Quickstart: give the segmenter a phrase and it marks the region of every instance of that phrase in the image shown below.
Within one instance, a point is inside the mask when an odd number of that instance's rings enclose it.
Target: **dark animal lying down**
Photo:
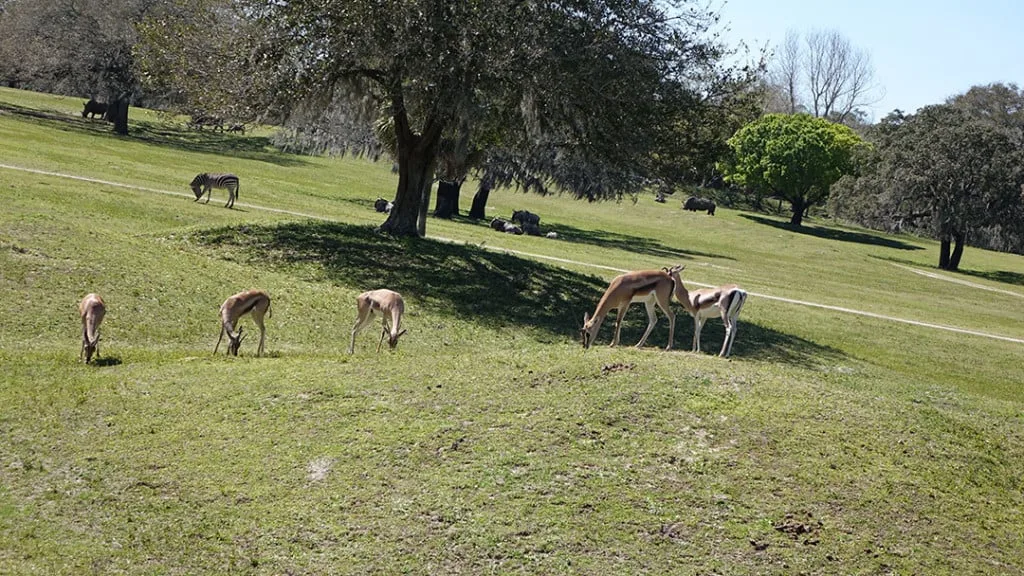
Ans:
[[[517,222],[521,225],[531,224],[535,226],[539,226],[540,219],[539,215],[534,214],[524,210],[520,211],[514,211],[511,218],[512,222]]]
[[[89,117],[93,118],[98,114],[102,118],[106,113],[108,109],[108,104],[98,102],[92,99],[91,99],[84,104],[84,108],[82,114],[83,118]]]
[[[378,198],[375,202],[374,205],[376,212],[389,213],[393,207],[393,203],[382,198]]]
[[[706,211],[710,215],[714,215],[716,206],[712,200],[690,196],[685,202],[683,206],[683,209],[691,211]]]

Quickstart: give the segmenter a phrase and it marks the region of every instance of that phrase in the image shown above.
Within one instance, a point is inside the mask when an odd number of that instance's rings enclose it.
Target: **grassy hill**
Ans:
[[[529,208],[559,240],[496,234],[480,222],[429,220],[427,240],[397,240],[374,233],[373,199],[394,196],[390,164],[280,154],[262,136],[189,132],[173,120],[133,108],[130,139],[115,138],[105,122],[80,118],[81,101],[0,88],[0,525],[0,574],[584,573],[589,574],[1024,574],[1024,257],[967,249],[963,274],[936,273],[936,243],[813,221],[796,233],[776,217],[720,209],[714,217],[682,211],[678,199],[597,204],[497,190],[488,208],[495,216]],[[644,350],[609,347],[611,321],[585,354],[576,339],[583,311],[591,311],[616,269],[654,268],[682,262],[689,285],[737,282],[750,292],[730,361],[715,358],[724,330],[713,320],[703,332],[703,354],[688,353],[693,324],[677,305],[676,352],[661,352],[669,333],[663,317]],[[256,358],[252,334],[237,358],[211,355],[218,331],[217,309],[227,296],[252,286],[267,289],[274,298],[265,358]],[[346,353],[358,292],[391,286],[407,298],[406,334],[395,353],[374,353],[377,334],[365,330],[353,356]],[[78,363],[80,297],[95,290],[108,305],[97,366]],[[225,210],[223,190],[208,204],[193,203],[187,182],[201,171],[235,171],[243,180],[236,210]],[[638,341],[647,320],[638,305],[628,316],[622,342]],[[950,331],[930,325],[958,328],[1008,339]]]

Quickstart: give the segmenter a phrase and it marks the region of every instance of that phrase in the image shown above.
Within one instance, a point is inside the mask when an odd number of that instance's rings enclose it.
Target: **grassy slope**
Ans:
[[[1021,573],[1024,553],[1022,346],[751,297],[730,363],[705,355],[600,348],[582,355],[573,338],[577,320],[597,299],[611,273],[574,265],[563,267],[479,249],[477,243],[624,268],[688,263],[684,278],[703,283],[737,281],[752,291],[1024,338],[1022,298],[919,276],[892,264],[927,268],[935,260],[935,243],[824,225],[790,233],[774,219],[722,209],[714,219],[650,202],[592,205],[501,192],[491,195],[495,215],[527,206],[562,240],[504,236],[464,222],[428,222],[431,235],[468,241],[469,245],[383,239],[364,225],[380,221],[371,202],[394,188],[388,167],[355,160],[303,158],[272,153],[259,137],[184,134],[144,111],[132,111],[134,138],[114,139],[100,122],[81,121],[78,101],[0,89],[0,162],[185,193],[187,180],[201,170],[235,170],[243,179],[240,202],[314,214],[335,222],[312,221],[250,208],[232,211],[167,195],[0,169],[0,457],[0,573],[397,573],[477,572],[690,573]],[[239,359],[212,357],[217,307],[227,295],[252,285],[267,288],[275,299],[267,335],[270,358],[254,359],[250,341]],[[354,357],[344,354],[358,290],[384,285],[398,288],[409,300],[408,334],[395,354],[373,355],[374,336],[363,334]],[[962,280],[1024,294],[1024,259],[968,249]],[[110,310],[104,324],[101,367],[79,365],[76,303],[87,290],[103,293]],[[637,340],[645,322],[635,310],[623,332],[626,342]],[[705,329],[704,351],[718,350],[721,327]],[[675,342],[685,348],[693,329],[681,314]],[[663,344],[668,333],[662,320],[650,343]]]

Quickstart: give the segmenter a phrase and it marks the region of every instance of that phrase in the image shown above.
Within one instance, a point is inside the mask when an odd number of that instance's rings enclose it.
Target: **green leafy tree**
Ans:
[[[733,153],[723,164],[723,171],[728,181],[754,190],[763,195],[776,195],[788,201],[792,208],[791,225],[800,226],[806,209],[825,200],[828,196],[831,186],[844,175],[855,172],[858,155],[867,145],[854,131],[846,126],[804,114],[788,115],[771,113],[741,128],[728,142]]]
[[[384,110],[395,139],[398,176],[395,206],[381,229],[399,236],[425,233],[424,204],[439,167],[456,175],[471,163],[439,157],[447,151],[483,154],[477,168],[499,186],[510,173],[516,183],[539,182],[541,190],[564,190],[589,199],[616,197],[639,190],[646,181],[658,139],[654,134],[686,85],[703,88],[696,80],[719,67],[725,53],[707,29],[717,20],[698,0],[584,0],[574,3],[498,1],[439,2],[432,0],[239,0],[221,3],[245,29],[224,36],[243,44],[246,101],[286,116],[311,102],[357,101],[368,110]],[[201,43],[202,34],[183,34],[181,27],[165,20],[152,27],[146,43],[159,52],[146,72],[166,79],[166,87],[181,85],[203,58],[203,50],[188,46]],[[216,0],[173,0],[181,9],[166,12],[187,20],[196,5],[215,14]],[[204,82],[217,83],[218,74],[199,74]]]
[[[880,201],[909,229],[930,235],[940,241],[939,268],[958,270],[965,245],[972,235],[987,227],[1009,223],[1021,209],[1021,194],[1024,177],[1022,149],[1017,142],[1018,134],[1009,128],[980,118],[955,105],[934,105],[923,108],[913,116],[889,115],[878,141],[879,163],[872,177]]]
[[[10,0],[0,4],[0,77],[9,85],[33,90],[95,98],[117,105],[111,107],[117,114],[109,114],[118,132],[127,133],[127,100],[138,102],[142,96],[132,49],[138,38],[133,23],[146,16],[159,0],[55,0],[44,2],[28,0]]]

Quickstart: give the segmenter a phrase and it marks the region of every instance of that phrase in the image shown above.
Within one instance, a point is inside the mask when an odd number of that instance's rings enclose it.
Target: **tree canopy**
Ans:
[[[837,206],[844,208],[855,202],[869,206],[868,219],[887,228],[921,233],[940,240],[939,268],[958,270],[965,245],[973,235],[995,228],[1003,234],[1020,235],[1024,176],[1021,165],[1024,160],[1017,133],[1005,126],[968,111],[955,104],[927,106],[911,116],[896,112],[883,119],[873,132],[876,148],[872,166],[859,178],[849,185],[848,199]]]
[[[261,109],[284,114],[332,102],[346,106],[351,115],[384,113],[395,138],[399,179],[394,208],[381,229],[399,235],[422,233],[424,192],[429,192],[444,140],[457,143],[470,134],[467,150],[486,151],[496,179],[509,174],[591,199],[613,197],[636,191],[654,175],[657,144],[670,140],[662,134],[679,127],[680,112],[724,101],[714,90],[744,75],[721,64],[727,52],[708,31],[718,18],[696,0],[591,0],[569,3],[542,3],[503,1],[436,2],[425,0],[292,0],[286,3],[261,0],[175,0],[165,18],[188,18],[202,10],[244,30],[234,37],[251,43],[242,50],[248,90],[243,97]],[[165,78],[167,86],[181,85],[202,55],[193,35],[181,35],[182,27],[165,20],[150,28],[146,45],[159,51],[147,73]],[[234,8],[231,19],[221,12]]]
[[[9,0],[0,4],[0,78],[8,85],[34,90],[81,96],[93,96],[110,101],[127,91],[137,97],[140,93],[132,49],[138,39],[133,25],[157,4],[158,0],[55,0],[44,2],[29,0]]]
[[[789,201],[792,208],[791,224],[799,227],[807,208],[823,201],[827,198],[832,185],[844,175],[855,171],[858,152],[868,146],[854,131],[846,126],[804,114],[770,114],[742,127],[728,142],[733,153],[723,164],[723,171],[728,181],[754,190],[763,195],[773,194]]]

